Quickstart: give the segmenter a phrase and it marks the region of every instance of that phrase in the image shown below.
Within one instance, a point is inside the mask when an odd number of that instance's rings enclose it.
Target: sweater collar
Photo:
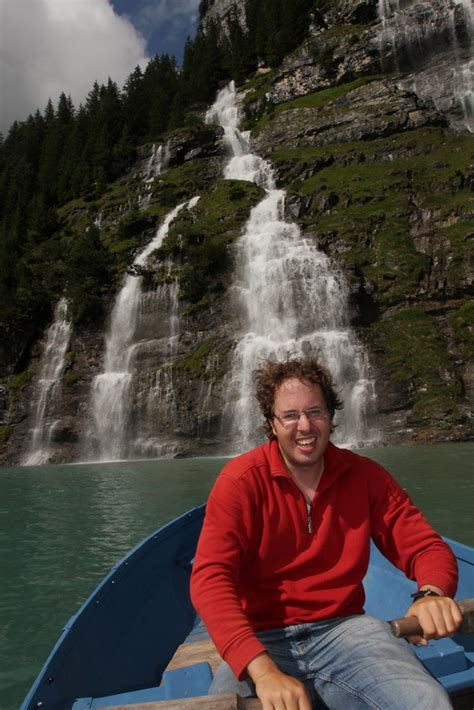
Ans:
[[[340,448],[329,442],[324,453],[324,471],[317,490],[320,492],[330,487],[338,477],[351,467],[348,455],[350,452]],[[270,471],[273,478],[283,477],[288,479],[293,480],[289,473],[281,455],[277,439],[275,438],[268,443],[269,449]]]

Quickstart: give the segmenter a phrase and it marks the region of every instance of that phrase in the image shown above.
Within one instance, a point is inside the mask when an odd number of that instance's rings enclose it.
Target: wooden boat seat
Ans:
[[[169,671],[185,667],[189,665],[205,661],[210,665],[213,674],[222,660],[211,640],[208,638],[202,640],[186,642],[179,646],[167,667],[165,671]]]
[[[160,702],[145,706],[137,707],[136,710],[178,710],[178,708],[187,708],[199,710],[261,710],[261,702],[257,698],[245,699],[235,693],[226,695],[197,697],[186,699]],[[206,660],[214,673],[222,660],[204,626],[201,622],[189,636],[186,642],[179,646],[167,667],[167,672],[172,670],[185,668],[190,663]],[[112,710],[133,710],[129,708],[115,708]]]
[[[114,706],[108,710],[177,710],[181,709],[198,710],[261,710],[261,702],[257,699],[244,699],[240,696],[236,694],[228,694],[230,695],[213,696],[209,696],[161,702],[154,702],[131,706]]]

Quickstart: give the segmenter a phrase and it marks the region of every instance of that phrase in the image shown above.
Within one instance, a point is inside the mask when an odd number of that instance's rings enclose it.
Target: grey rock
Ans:
[[[320,108],[293,108],[279,113],[271,123],[266,125],[252,139],[252,147],[256,152],[270,156],[275,147],[283,144],[290,147],[314,146],[365,140],[388,135],[424,125],[443,125],[446,120],[442,113],[431,106],[424,108],[418,105],[415,94],[406,90],[399,89],[393,81],[383,79],[366,84],[351,91]]]
[[[228,30],[228,19],[231,14],[236,16],[241,26],[245,28],[245,0],[208,0],[206,4],[207,8],[201,20],[201,26],[204,32],[205,32],[210,22],[214,21],[223,33],[226,34]]]
[[[169,155],[168,160],[169,167],[175,167],[194,159],[222,155],[223,151],[223,146],[222,142],[223,132],[222,128],[215,126],[203,126],[199,128],[195,128],[172,135],[167,142],[167,147]]]

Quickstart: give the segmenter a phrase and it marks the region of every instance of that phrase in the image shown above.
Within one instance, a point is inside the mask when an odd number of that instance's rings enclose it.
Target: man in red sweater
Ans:
[[[367,571],[371,538],[386,557],[419,585],[406,616],[417,616],[424,635],[410,640],[420,644],[454,633],[462,618],[453,598],[457,582],[456,560],[448,547],[386,470],[371,460],[335,446],[329,441],[335,413],[341,406],[328,371],[313,357],[278,362],[268,361],[255,374],[257,397],[270,441],[229,462],[221,472],[210,495],[191,580],[192,600],[225,662],[217,672],[210,693],[238,692],[259,697],[264,710],[309,710],[313,708],[374,708],[388,710],[443,709],[452,707],[446,692],[420,664],[407,642],[393,638],[386,623],[363,613],[364,593],[362,581]]]

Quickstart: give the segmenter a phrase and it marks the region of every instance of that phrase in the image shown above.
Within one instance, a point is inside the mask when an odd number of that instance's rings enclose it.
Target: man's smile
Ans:
[[[314,437],[297,438],[295,441],[296,445],[301,448],[312,448],[316,441],[316,437],[312,436]]]

